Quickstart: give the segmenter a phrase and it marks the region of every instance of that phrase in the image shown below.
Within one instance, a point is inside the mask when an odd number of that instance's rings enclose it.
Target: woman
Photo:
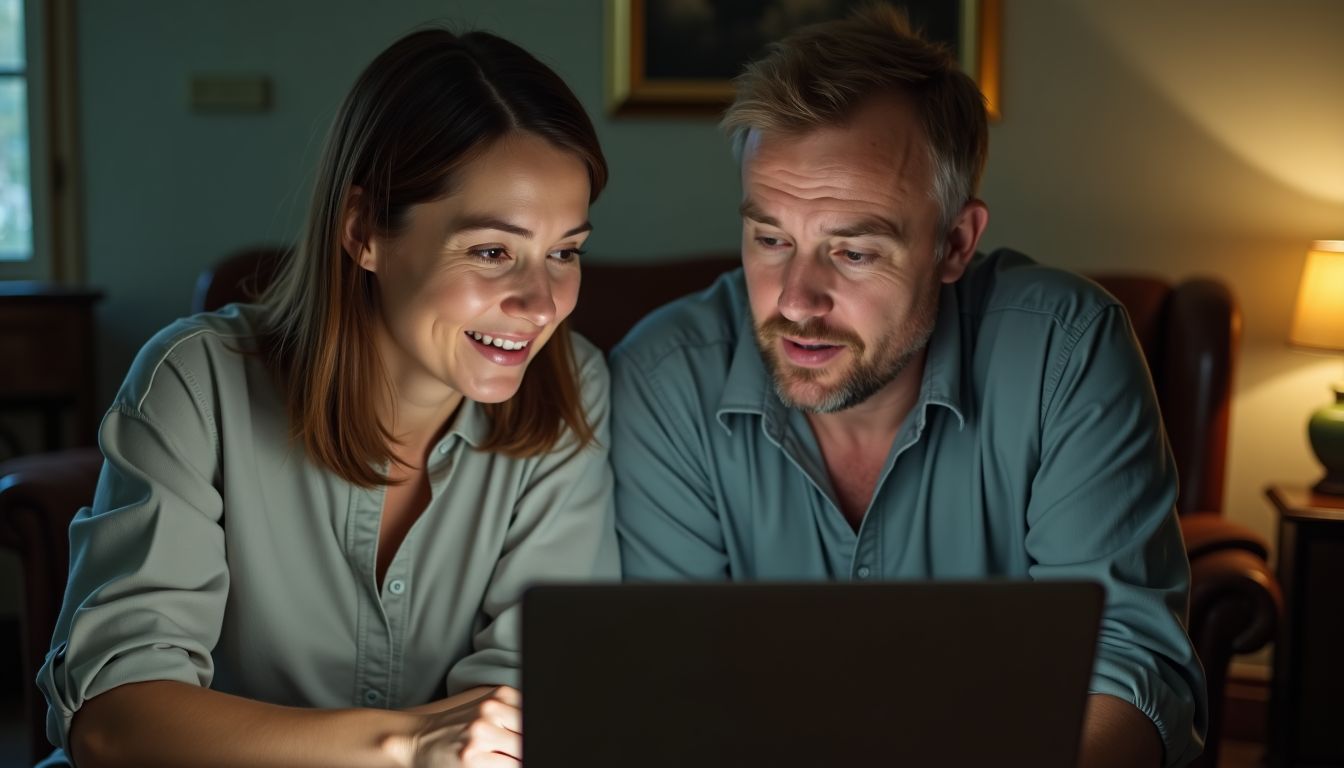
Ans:
[[[176,322],[142,349],[99,432],[106,459],[95,502],[71,523],[72,570],[54,642],[38,681],[49,701],[48,734],[82,766],[117,765],[514,765],[520,756],[518,613],[521,590],[533,580],[617,577],[606,450],[606,370],[599,353],[562,324],[578,298],[580,249],[589,230],[588,207],[604,185],[607,170],[593,129],[576,98],[553,72],[518,47],[490,34],[424,31],[397,41],[364,71],[341,108],[327,143],[303,241],[259,306],[239,305]]]

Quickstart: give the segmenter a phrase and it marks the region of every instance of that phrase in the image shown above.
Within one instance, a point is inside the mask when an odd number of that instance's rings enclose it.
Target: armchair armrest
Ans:
[[[1282,598],[1277,582],[1263,559],[1243,550],[1230,549],[1210,553],[1192,559],[1191,600],[1191,634],[1206,670],[1228,660],[1233,653],[1251,653],[1260,649],[1274,638],[1282,608]]]
[[[1180,524],[1188,555],[1192,561],[1206,554],[1222,550],[1237,549],[1256,555],[1260,560],[1268,560],[1268,546],[1264,538],[1247,528],[1226,519],[1220,514],[1212,512],[1193,512],[1181,516]]]
[[[46,705],[34,683],[40,665],[45,656],[60,607],[68,571],[68,526],[78,509],[92,502],[103,458],[96,448],[81,448],[22,457],[0,463],[0,547],[16,552],[22,569],[24,598],[20,620],[25,706],[31,763],[51,750],[46,741],[44,725]]]
[[[1205,672],[1208,693],[1209,725],[1204,753],[1193,765],[1201,768],[1218,765],[1229,664],[1234,654],[1251,653],[1262,648],[1275,637],[1282,608],[1282,595],[1264,557],[1264,542],[1252,532],[1212,515],[1194,521],[1187,532],[1187,520],[1182,520],[1191,562],[1190,635]]]
[[[1180,523],[1192,569],[1190,608],[1191,635],[1206,670],[1225,667],[1232,654],[1254,652],[1274,638],[1282,608],[1282,597],[1276,580],[1267,563],[1267,546],[1263,538],[1246,528],[1231,522],[1217,514],[1201,512],[1182,515]]]

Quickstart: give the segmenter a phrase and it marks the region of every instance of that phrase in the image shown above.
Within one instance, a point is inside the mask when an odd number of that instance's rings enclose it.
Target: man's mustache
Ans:
[[[808,340],[808,342],[852,347],[856,354],[862,354],[865,345],[858,335],[850,331],[828,327],[818,318],[811,319],[801,324],[795,323],[780,315],[774,315],[759,326],[759,334],[762,339],[773,340],[783,336]]]

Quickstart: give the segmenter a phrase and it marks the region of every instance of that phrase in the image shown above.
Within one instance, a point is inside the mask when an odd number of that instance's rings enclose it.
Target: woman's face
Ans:
[[[399,399],[428,409],[461,395],[484,404],[505,401],[517,392],[526,367],[575,306],[580,285],[579,250],[588,234],[589,175],[580,158],[532,134],[515,133],[497,141],[459,171],[453,193],[445,198],[411,207],[405,229],[393,238],[374,238],[360,251],[359,264],[376,275],[383,321],[378,333],[379,349]]]

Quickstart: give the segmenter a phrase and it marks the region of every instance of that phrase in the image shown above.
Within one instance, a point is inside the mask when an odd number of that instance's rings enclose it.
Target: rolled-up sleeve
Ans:
[[[521,597],[527,587],[545,581],[620,580],[620,568],[613,522],[612,477],[609,461],[609,374],[600,353],[588,343],[577,339],[583,407],[597,439],[576,451],[572,433],[567,433],[552,451],[536,460],[515,503],[502,552],[496,563],[482,603],[480,625],[473,637],[472,652],[456,662],[447,673],[447,688],[450,693],[482,685],[519,684]]]
[[[145,352],[100,426],[99,442],[105,458],[93,505],[78,512],[70,527],[71,568],[63,604],[38,684],[49,704],[47,727],[49,740],[67,750],[71,719],[86,700],[123,684],[152,680],[174,680],[208,687],[213,671],[210,652],[218,638],[229,585],[221,518],[222,502],[214,482],[218,464],[214,419],[193,378],[168,355],[151,370],[143,370]]]
[[[1204,676],[1186,629],[1190,572],[1174,508],[1177,491],[1176,469],[1165,438],[1151,381],[1123,309],[1112,304],[1076,325],[1048,374],[1043,395],[1041,465],[1033,483],[1027,517],[1026,550],[1032,559],[1031,576],[1040,579],[1082,578],[1103,584],[1106,595],[1090,691],[1127,700],[1153,720],[1165,746],[1165,765],[1184,765],[1200,753],[1208,715]]]

